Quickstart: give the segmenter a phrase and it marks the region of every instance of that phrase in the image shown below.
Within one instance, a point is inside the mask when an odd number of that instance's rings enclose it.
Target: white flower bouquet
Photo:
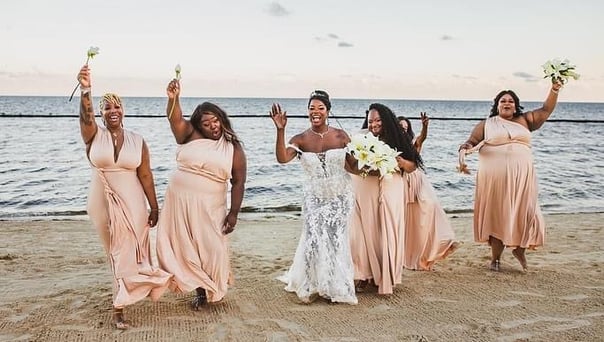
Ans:
[[[575,72],[576,66],[571,64],[568,59],[561,61],[557,59],[547,61],[543,66],[542,64],[544,74],[545,74],[544,78],[551,78],[552,82],[558,81],[564,84],[571,78],[578,80],[580,76],[579,74]]]
[[[398,164],[396,158],[400,153],[393,149],[385,143],[370,133],[358,134],[352,136],[351,140],[346,147],[347,152],[358,160],[358,169],[361,170],[361,176],[366,177],[370,171],[379,171],[381,177],[391,176],[395,172],[399,171]]]

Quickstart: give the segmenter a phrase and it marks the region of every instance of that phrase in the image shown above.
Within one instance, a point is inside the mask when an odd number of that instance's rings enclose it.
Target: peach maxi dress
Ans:
[[[479,167],[476,182],[474,213],[474,236],[476,242],[487,242],[490,235],[501,240],[505,246],[519,246],[525,248],[533,248],[543,245],[544,241],[545,229],[544,221],[538,203],[538,185],[531,148],[531,135],[529,130],[520,124],[494,116],[486,120],[484,132],[484,141],[474,149],[479,149]]]
[[[372,279],[378,287],[378,294],[392,294],[394,287],[402,282],[402,276],[404,252],[404,212],[402,204],[404,200],[403,179],[400,174],[395,174],[390,177],[379,178],[375,176],[362,177],[353,175],[352,179],[355,196],[355,202],[350,222],[351,250],[356,280],[367,280]]]
[[[168,287],[171,275],[153,266],[151,262],[147,202],[142,186],[137,176],[137,169],[141,162],[143,143],[143,139],[140,135],[124,130],[124,141],[116,162],[114,159],[114,147],[109,130],[99,127],[88,152],[88,157],[93,169],[88,199],[87,210],[89,217],[99,234],[109,260],[114,279],[113,307],[120,308],[132,304],[148,296],[156,301]]]
[[[225,139],[223,135],[219,140],[205,139],[198,139],[179,146],[176,153],[177,169],[172,175],[167,188],[158,224],[157,245],[158,258],[162,268],[174,274],[174,282],[170,288],[177,292],[189,292],[199,287],[206,289],[208,302],[220,301],[227,294],[228,286],[232,281],[229,256],[228,237],[221,232],[227,213],[227,196],[228,182],[231,177],[232,163],[234,148],[232,144]]]
[[[418,169],[414,171],[403,175],[405,186],[405,232],[404,236],[405,248],[404,267],[413,270],[431,270],[435,261],[445,258],[452,250],[455,242],[455,234],[445,212],[440,204],[433,187],[422,170]]]

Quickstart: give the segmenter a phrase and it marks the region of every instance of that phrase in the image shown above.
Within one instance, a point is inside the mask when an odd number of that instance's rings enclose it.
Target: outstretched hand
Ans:
[[[89,65],[83,65],[78,74],[77,79],[79,83],[81,88],[90,88],[91,84],[90,70],[88,66]]]
[[[180,85],[179,80],[175,79],[172,79],[169,83],[166,90],[166,93],[169,99],[172,100],[179,96],[180,94]]]
[[[275,125],[277,129],[283,129],[286,127],[287,121],[287,112],[282,110],[281,106],[277,103],[273,103],[271,110],[269,114]]]

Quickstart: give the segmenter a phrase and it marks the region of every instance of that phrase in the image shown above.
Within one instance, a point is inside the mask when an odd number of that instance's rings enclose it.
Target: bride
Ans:
[[[331,301],[356,304],[353,269],[349,243],[348,222],[353,203],[353,196],[350,176],[345,170],[353,170],[355,159],[346,153],[345,146],[351,140],[343,130],[331,127],[327,123],[328,114],[331,107],[329,96],[326,92],[318,90],[309,95],[308,114],[311,126],[307,129],[291,138],[287,147],[285,141],[286,113],[279,104],[273,104],[270,115],[277,129],[276,149],[275,154],[279,163],[286,163],[298,156],[307,177],[303,187],[304,197],[302,209],[303,219],[303,228],[293,262],[288,272],[279,279],[288,285],[284,288],[290,292],[295,292],[302,302],[309,303],[319,296]]]

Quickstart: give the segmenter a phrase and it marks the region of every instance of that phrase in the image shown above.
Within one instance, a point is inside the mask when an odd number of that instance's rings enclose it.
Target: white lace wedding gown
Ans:
[[[348,230],[348,223],[353,203],[353,193],[350,176],[344,169],[346,153],[344,149],[334,149],[321,153],[302,152],[294,146],[298,152],[306,177],[303,189],[304,197],[302,212],[304,224],[293,262],[288,272],[278,279],[287,283],[286,290],[297,294],[301,301],[309,302],[318,295],[334,302],[357,303],[354,284],[354,276]]]

